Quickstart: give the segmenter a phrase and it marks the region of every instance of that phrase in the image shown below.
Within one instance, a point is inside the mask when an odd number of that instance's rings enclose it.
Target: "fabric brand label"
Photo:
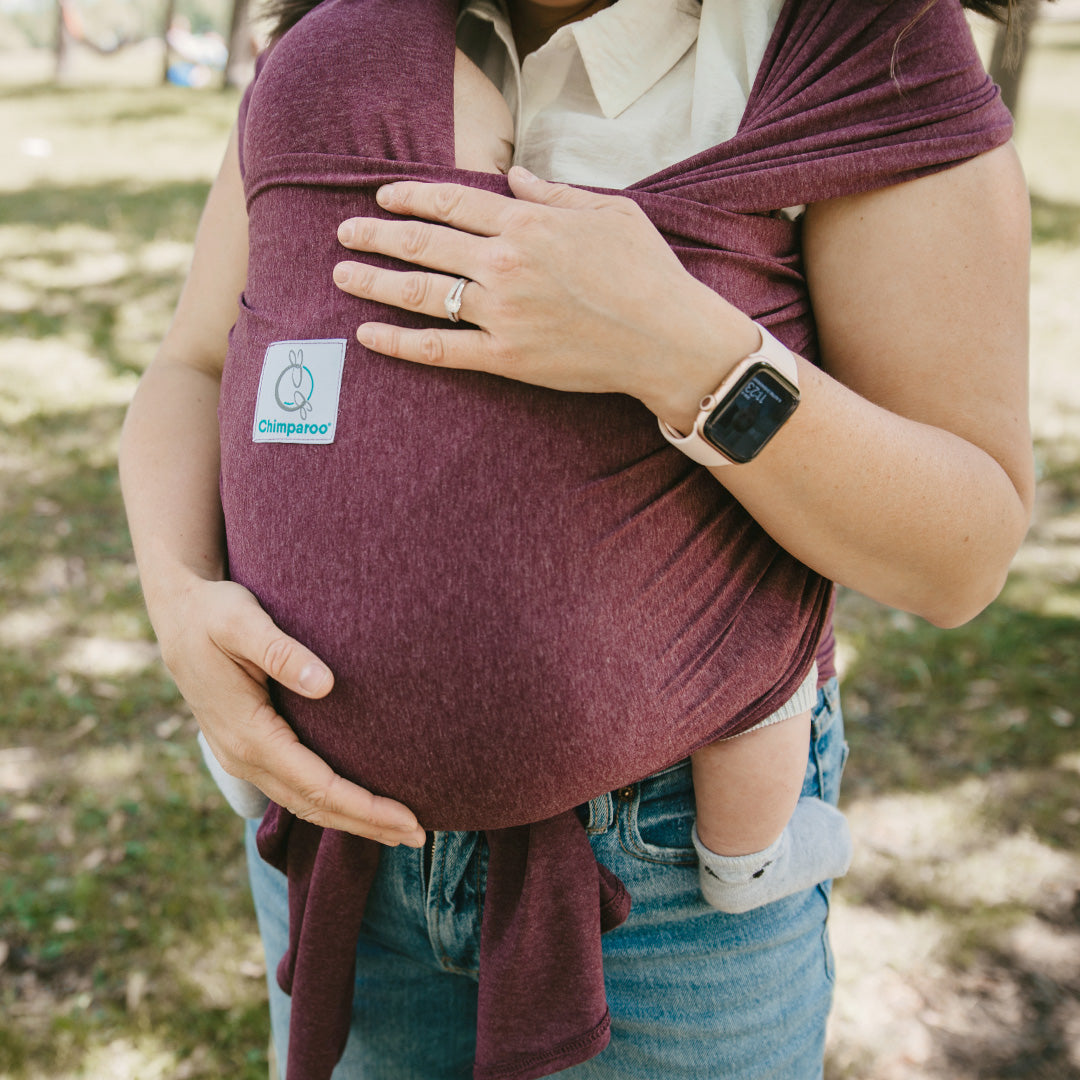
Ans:
[[[273,342],[266,350],[258,388],[252,439],[258,443],[291,443],[326,444],[334,441],[338,413],[340,389],[346,349],[346,338]]]

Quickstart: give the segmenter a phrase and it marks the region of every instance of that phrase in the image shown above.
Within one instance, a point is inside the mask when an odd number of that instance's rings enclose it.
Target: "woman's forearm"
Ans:
[[[237,316],[237,297],[246,285],[247,224],[235,129],[206,202],[197,233],[191,268],[180,295],[174,319],[155,358],[141,380],[125,422],[121,444],[120,475],[133,543],[152,620],[161,608],[157,595],[195,577],[212,580],[225,576],[224,530],[218,490],[220,457],[217,406],[229,331]]]
[[[193,577],[211,580],[223,578],[225,570],[224,534],[218,488],[219,459],[217,413],[218,381],[213,374],[185,364],[164,362],[159,358],[141,380],[123,428],[120,453],[120,475],[131,534],[147,603],[156,630],[168,597]]]
[[[879,601],[919,615],[941,625],[956,625],[974,616],[996,596],[1027,528],[1031,494],[1030,457],[1015,450],[1029,445],[1024,394],[995,415],[1000,443],[1011,447],[1012,476],[987,449],[945,427],[916,420],[878,405],[802,358],[797,359],[801,400],[796,410],[753,461],[709,469],[779,544],[821,574]],[[760,344],[760,336],[749,319],[715,295],[685,312],[683,346],[656,396],[644,400],[668,426],[681,433],[692,430],[702,396],[715,388],[716,375],[702,376],[708,355],[724,373]],[[893,346],[898,355],[886,355],[888,346],[861,344],[865,356],[851,357],[851,368],[872,369],[876,360],[903,366],[905,345]],[[918,381],[917,364],[912,364],[911,380]],[[748,329],[755,343],[745,345]],[[989,426],[986,416],[975,427]]]
[[[1009,565],[1026,532],[1030,510],[1030,484],[1017,486],[992,455],[953,433],[901,417],[867,401],[807,362],[799,363],[803,398],[795,414],[757,460],[748,464],[714,469],[713,473],[782,546],[818,572],[879,601],[919,615],[938,625],[956,625],[974,616],[1000,592]]]
[[[939,625],[954,625],[973,617],[996,596],[1027,529],[1033,495],[1033,465],[1027,412],[1028,274],[1029,223],[1025,185],[1012,149],[1005,146],[961,167],[904,185],[809,208],[803,230],[804,255],[825,371],[800,360],[801,403],[757,460],[712,471],[777,541],[815,570],[880,601],[920,615]],[[713,389],[689,386],[672,426],[687,431],[696,394]],[[745,317],[720,304],[712,319],[720,328],[745,325]]]
[[[1026,187],[1012,147],[1004,146],[960,167],[907,184],[809,208],[803,230],[804,256],[827,375],[802,363],[803,400],[789,423],[751,466],[716,470],[724,483],[784,546],[819,571],[872,597],[947,626],[972,618],[997,595],[1027,528],[1033,497],[1033,464],[1027,404],[1029,214]]]

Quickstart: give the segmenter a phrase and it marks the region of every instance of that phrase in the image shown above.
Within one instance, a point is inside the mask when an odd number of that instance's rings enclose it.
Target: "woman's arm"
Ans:
[[[713,472],[779,542],[818,571],[883,602],[920,614],[938,625],[954,625],[973,617],[997,595],[1028,526],[1034,488],[1027,397],[1029,215],[1026,187],[1012,146],[1005,146],[962,165],[906,184],[809,207],[804,225],[804,256],[827,374],[800,361],[803,400],[792,419],[757,461]]]
[[[224,579],[225,551],[222,512],[218,495],[219,447],[217,404],[229,330],[236,317],[236,299],[246,283],[247,223],[234,134],[200,222],[191,270],[165,341],[139,385],[123,429],[119,469],[130,528],[148,610],[166,663],[227,772],[255,783],[275,801],[316,824],[343,829],[387,843],[423,843],[423,834],[411,812],[396,802],[377,797],[335,775],[327,765],[302,745],[271,705],[266,686],[268,676],[309,697],[322,697],[333,686],[331,673],[311,652],[279,630],[248,591]]]
[[[825,576],[944,626],[964,622],[994,598],[1026,530],[1032,499],[1032,458],[1026,404],[1028,211],[1025,187],[1012,147],[1004,147],[951,169],[908,183],[810,208],[805,225],[805,259],[828,372],[800,360],[802,402],[793,417],[753,462],[713,471],[780,544]],[[340,288],[436,316],[455,274],[467,277],[461,315],[480,331],[407,330],[375,323],[359,328],[360,339],[378,351],[418,362],[472,368],[566,390],[617,391],[632,394],[677,429],[688,430],[700,401],[760,340],[751,320],[686,273],[640,210],[628,200],[546,183],[515,169],[509,175],[517,200],[448,185],[397,184],[379,199],[390,210],[448,224],[358,218],[342,225],[346,246],[393,255],[445,273],[396,272],[348,262],[335,273]]]
[[[216,408],[228,333],[236,316],[236,300],[245,284],[247,231],[234,132],[218,176],[211,188],[198,230],[192,264],[167,335],[139,385],[124,425],[119,464],[132,537],[152,618],[167,619],[169,605],[158,602],[160,593],[174,594],[181,579],[222,580],[225,570],[223,521],[217,491],[219,456]]]

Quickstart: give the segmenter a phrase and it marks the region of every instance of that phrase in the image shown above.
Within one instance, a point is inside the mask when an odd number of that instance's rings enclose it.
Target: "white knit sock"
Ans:
[[[741,913],[782,898],[847,872],[851,860],[852,844],[846,819],[835,807],[817,798],[802,797],[781,836],[763,851],[741,856],[722,856],[705,847],[694,826],[693,840],[699,859],[699,877],[701,892],[711,906],[728,913]]]

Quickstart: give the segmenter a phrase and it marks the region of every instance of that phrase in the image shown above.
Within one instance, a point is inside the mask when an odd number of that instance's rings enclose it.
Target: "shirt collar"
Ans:
[[[459,25],[467,17],[474,16],[493,24],[502,37],[504,32],[509,34],[510,28],[508,14],[504,5],[498,0],[461,0],[457,21]]]
[[[641,97],[676,64],[697,39],[701,8],[700,0],[619,0],[610,6],[581,21],[561,28],[537,53],[542,52],[557,39],[568,34],[573,35],[596,99],[606,118],[617,116]],[[462,6],[462,16],[468,13],[490,22],[513,56],[512,35],[506,10],[499,0],[467,0]]]
[[[618,0],[618,2],[586,19],[563,28],[573,33],[594,93],[605,118],[617,116],[641,97],[676,64],[698,38],[701,5],[697,0]]]

